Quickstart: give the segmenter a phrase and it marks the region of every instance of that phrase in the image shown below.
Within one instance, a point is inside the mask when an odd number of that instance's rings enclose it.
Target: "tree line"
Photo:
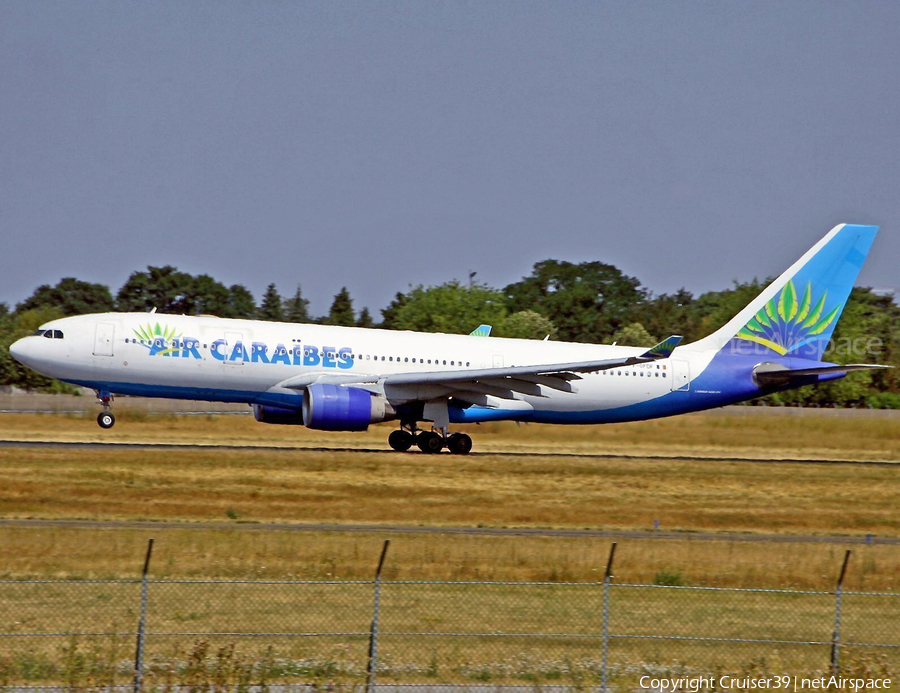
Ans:
[[[713,332],[753,299],[772,279],[735,282],[731,288],[694,295],[686,290],[656,295],[613,265],[595,261],[576,264],[552,259],[536,263],[528,276],[499,290],[470,278],[466,284],[455,280],[436,286],[414,286],[396,294],[377,322],[366,307],[358,311],[346,286],[335,295],[327,316],[312,316],[300,286],[284,297],[274,283],[269,285],[258,304],[252,293],[241,284],[227,286],[207,274],[191,275],[168,265],[133,272],[115,295],[104,285],[65,277],[54,286],[42,285],[13,309],[0,302],[0,384],[45,391],[66,391],[67,387],[24,368],[10,357],[7,346],[20,337],[31,333],[41,324],[57,317],[109,311],[148,311],[291,322],[467,334],[480,324],[493,325],[492,336],[649,346],[672,333],[683,334],[687,343]],[[825,358],[838,363],[861,362],[884,363],[900,367],[900,306],[867,288],[854,288],[833,336],[833,347]],[[770,403],[817,406],[829,405],[900,408],[900,368],[888,371],[854,373],[846,379],[764,398]]]

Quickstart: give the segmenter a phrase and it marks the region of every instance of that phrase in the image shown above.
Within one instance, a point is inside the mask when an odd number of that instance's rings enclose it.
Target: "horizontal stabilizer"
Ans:
[[[678,335],[674,335],[667,338],[641,355],[641,358],[655,359],[668,358],[684,337]]]
[[[783,386],[800,379],[812,376],[835,374],[858,370],[891,368],[893,366],[873,364],[854,364],[834,365],[793,369],[781,367],[777,364],[769,363],[759,364],[754,371],[754,377],[758,385],[762,387],[773,386]]]

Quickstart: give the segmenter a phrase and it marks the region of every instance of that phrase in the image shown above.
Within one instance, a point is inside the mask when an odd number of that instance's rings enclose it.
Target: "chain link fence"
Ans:
[[[619,584],[608,574],[602,583],[382,581],[379,574],[373,581],[258,581],[168,580],[135,580],[69,581],[0,581],[0,686],[18,689],[38,687],[99,688],[123,687],[135,690],[262,690],[300,684],[346,688],[413,686],[500,685],[633,690],[642,676],[716,676],[722,674],[848,675],[863,672],[900,674],[900,593],[833,592]]]

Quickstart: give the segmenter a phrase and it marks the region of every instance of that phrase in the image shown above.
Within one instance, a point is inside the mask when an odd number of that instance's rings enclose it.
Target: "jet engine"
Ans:
[[[303,423],[301,412],[293,409],[254,404],[253,409],[255,419],[259,422],[271,424],[292,425],[302,425]]]
[[[337,431],[362,431],[367,429],[370,423],[376,423],[393,418],[396,412],[384,397],[375,395],[364,389],[330,384],[314,384],[306,388],[302,408],[302,418],[304,425],[313,429]]]

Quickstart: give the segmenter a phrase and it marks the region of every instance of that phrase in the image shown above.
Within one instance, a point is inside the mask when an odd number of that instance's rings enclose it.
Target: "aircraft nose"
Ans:
[[[22,338],[10,345],[9,350],[10,354],[18,361],[25,364],[26,355],[28,350],[26,344],[26,338]]]

